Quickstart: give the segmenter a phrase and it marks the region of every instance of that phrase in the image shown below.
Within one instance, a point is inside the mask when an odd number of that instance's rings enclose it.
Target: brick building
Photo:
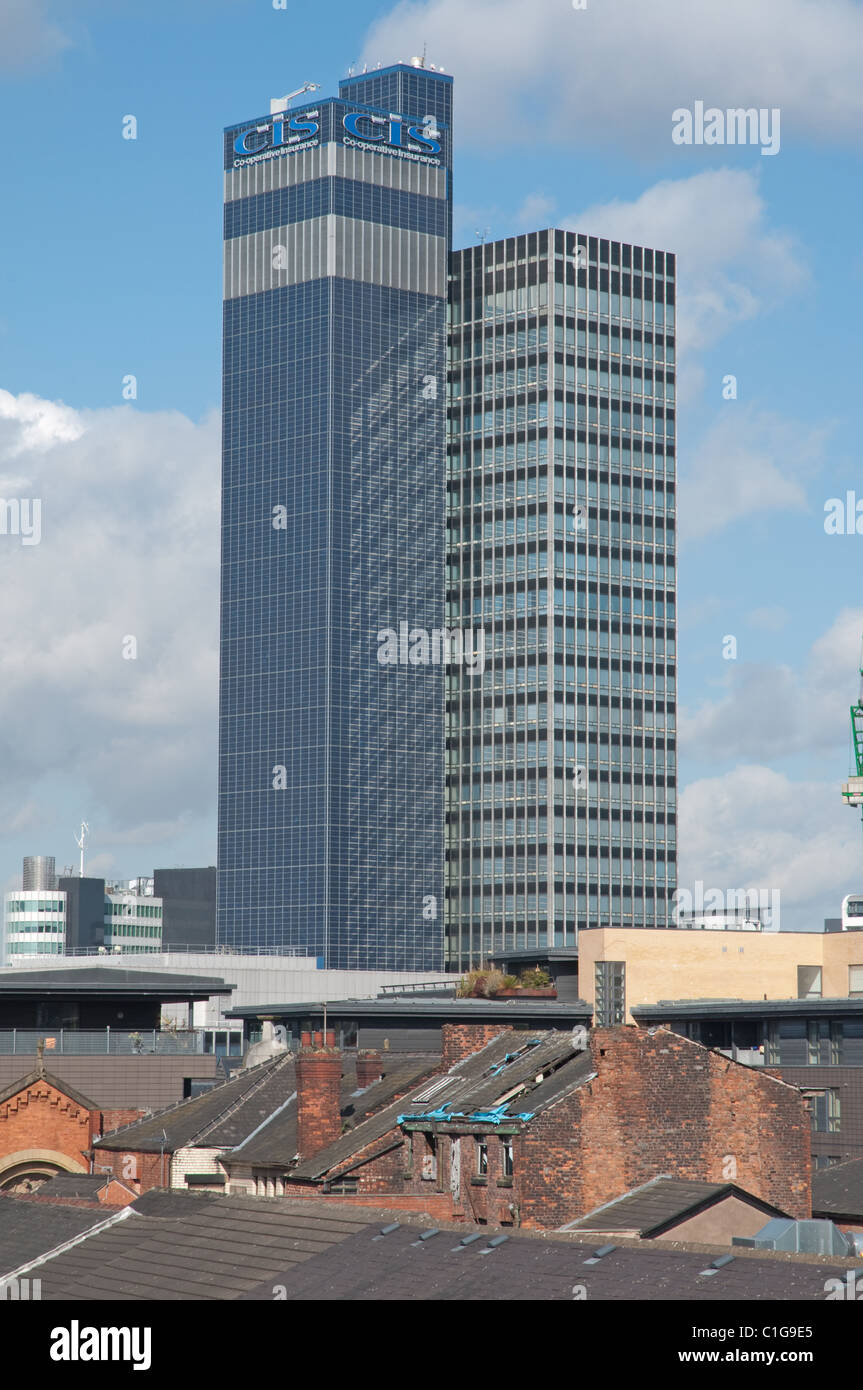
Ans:
[[[337,1048],[333,1034],[304,1034],[297,1053],[276,1056],[206,1093],[95,1141],[96,1164],[142,1192],[154,1187],[194,1188],[240,1195],[332,1200],[428,1213],[441,1220],[542,1228],[561,1227],[659,1176],[710,1184],[734,1184],[745,1194],[792,1217],[810,1216],[810,1118],[800,1091],[765,1069],[754,1070],[665,1029],[508,1028],[485,1021],[443,1024],[441,1056],[393,1054],[371,1050],[348,1055]]]
[[[103,1109],[45,1068],[40,1056],[37,1067],[0,1091],[0,1191],[32,1191],[59,1173],[89,1175],[92,1147],[95,1139],[114,1128],[139,1117],[140,1111]]]
[[[809,1115],[799,1091],[766,1072],[756,1072],[665,1030],[597,1029],[576,1052],[571,1035],[555,1032],[536,1035],[508,1031],[488,1041],[485,1030],[446,1024],[445,1055],[462,1057],[395,1105],[387,1107],[329,1145],[281,1169],[285,1195],[337,1194],[392,1207],[416,1208],[477,1223],[551,1228],[563,1225],[661,1174],[712,1183],[733,1181],[756,1198],[798,1218],[811,1213]]]

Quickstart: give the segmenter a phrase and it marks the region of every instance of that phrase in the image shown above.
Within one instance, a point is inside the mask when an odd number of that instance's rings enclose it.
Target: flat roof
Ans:
[[[100,999],[118,997],[132,997],[168,1000],[205,999],[213,995],[230,995],[236,986],[221,978],[154,971],[94,966],[82,969],[61,968],[40,970],[23,970],[13,967],[0,969],[0,998],[59,997],[81,999]]]
[[[649,1005],[637,1004],[630,1007],[631,1014],[639,1020],[660,1021],[673,1018],[719,1018],[749,1016],[809,1016],[821,1014],[829,1016],[844,1015],[863,1016],[863,998],[838,997],[801,999],[793,998],[782,1000],[700,999],[665,1000]]]
[[[389,1019],[439,1019],[443,1021],[495,1021],[536,1020],[539,1024],[554,1019],[580,1021],[592,1017],[593,1007],[583,1000],[525,999],[494,1000],[466,998],[428,998],[421,995],[416,997],[390,997],[322,1002],[296,1002],[238,1006],[225,1012],[226,1017],[249,1018],[268,1017],[295,1018],[322,1017],[326,1010],[327,1019],[381,1017]]]

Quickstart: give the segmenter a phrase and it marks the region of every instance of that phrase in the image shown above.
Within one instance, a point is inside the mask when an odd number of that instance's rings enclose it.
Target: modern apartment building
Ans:
[[[270,111],[226,130],[221,651],[217,941],[241,949],[297,947],[335,968],[428,970],[443,960],[444,669],[421,641],[444,617],[446,299],[451,230],[451,78],[431,69],[401,64],[340,82],[338,97]]]
[[[5,895],[4,911],[3,962],[11,965],[32,960],[34,956],[60,956],[75,952],[151,953],[162,949],[162,899],[153,895],[153,878],[106,883],[103,878],[53,875],[53,867],[46,875],[49,881],[53,877],[54,886],[12,890]],[[24,878],[32,883],[34,859],[24,860]]]
[[[664,925],[676,880],[675,257],[665,252],[561,230],[544,230],[454,252],[450,287],[448,623],[484,630],[484,672],[448,672],[447,960],[461,968],[500,955],[574,946],[579,927]]]

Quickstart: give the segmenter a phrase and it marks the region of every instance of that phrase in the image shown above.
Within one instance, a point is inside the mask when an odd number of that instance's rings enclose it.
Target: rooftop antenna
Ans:
[[[270,114],[276,114],[287,110],[291,101],[298,96],[320,89],[320,84],[305,82],[302,87],[288,94],[284,97],[280,98],[271,99],[270,104]]]
[[[490,228],[486,227],[481,231],[478,229],[475,230],[475,236],[480,240],[480,244],[484,246],[486,239],[490,232]]]
[[[87,823],[82,821],[80,829],[80,836],[75,835],[75,841],[80,850],[80,877],[84,878],[84,855],[85,843],[89,833],[89,827]]]

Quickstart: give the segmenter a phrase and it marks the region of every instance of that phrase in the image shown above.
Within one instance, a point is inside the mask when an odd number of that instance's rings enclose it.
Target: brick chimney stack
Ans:
[[[301,1047],[296,1060],[298,1150],[302,1159],[309,1158],[339,1138],[342,1131],[340,1108],[340,1085],[342,1070],[342,1054],[335,1047],[335,1032],[328,1031],[325,1035],[320,1032],[301,1035]]]
[[[370,1051],[358,1052],[356,1060],[357,1089],[364,1089],[380,1079],[383,1074],[382,1061],[380,1051]]]

